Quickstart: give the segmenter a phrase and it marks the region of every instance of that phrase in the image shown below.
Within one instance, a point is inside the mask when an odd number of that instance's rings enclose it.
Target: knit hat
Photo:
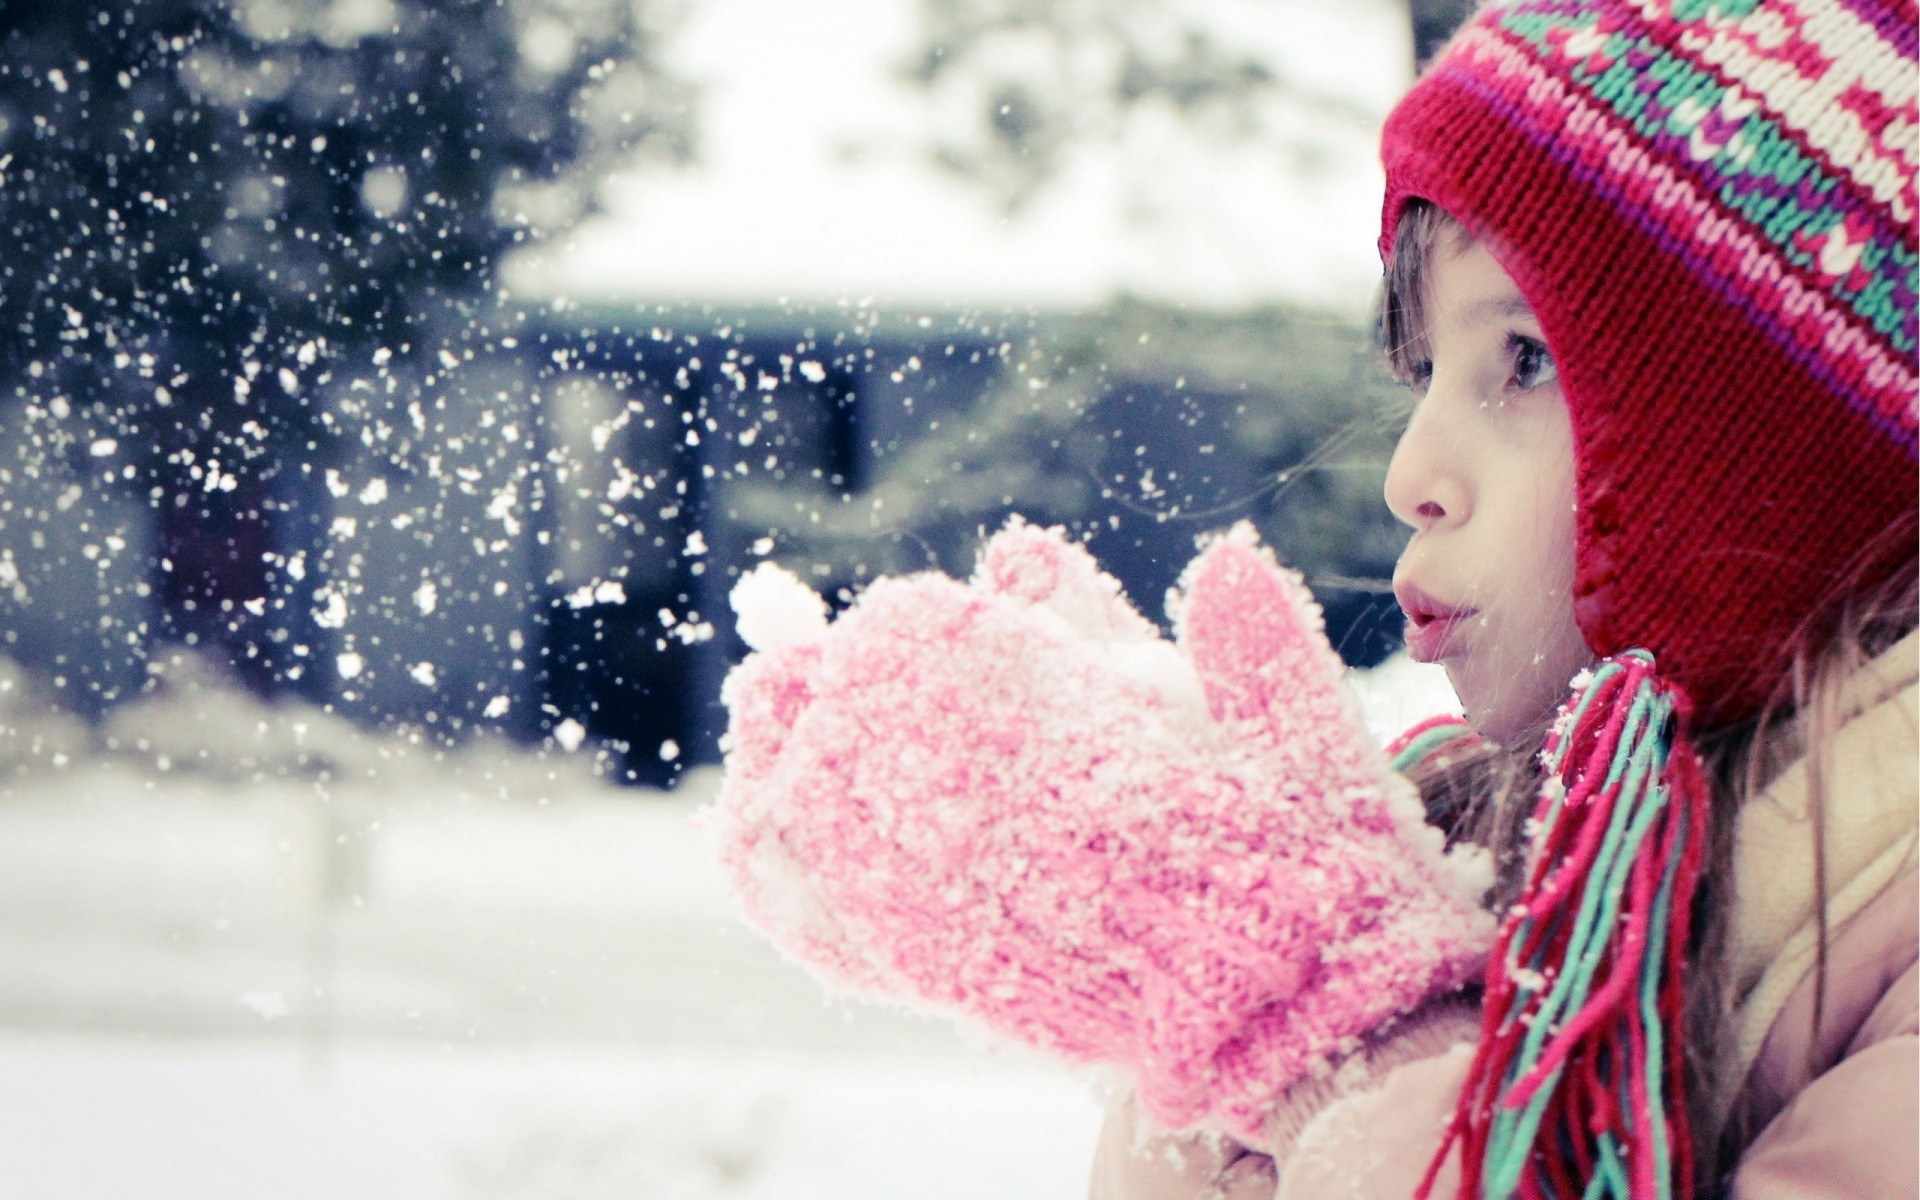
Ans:
[[[1528,301],[1553,352],[1573,429],[1577,497],[1575,619],[1602,665],[1576,684],[1549,737],[1526,881],[1499,932],[1487,972],[1481,1037],[1446,1143],[1460,1146],[1467,1195],[1647,1197],[1691,1195],[1694,1175],[1679,1048],[1664,1040],[1680,1024],[1692,898],[1703,860],[1708,800],[1688,731],[1753,717],[1777,694],[1794,640],[1837,587],[1872,588],[1913,567],[1915,544],[1886,536],[1914,518],[1916,474],[1916,10],[1910,0],[1512,0],[1482,7],[1387,120],[1383,257],[1411,200],[1430,201],[1487,245]]]
[[[1914,546],[1877,537],[1915,510],[1916,476],[1916,7],[1908,0],[1517,0],[1485,6],[1440,54],[1386,122],[1383,255],[1409,200],[1427,199],[1487,244],[1529,302],[1553,351],[1574,430],[1578,505],[1575,618],[1599,656],[1643,646],[1710,727],[1753,715],[1770,699],[1786,667],[1781,650],[1842,578],[1871,587],[1913,563]]]

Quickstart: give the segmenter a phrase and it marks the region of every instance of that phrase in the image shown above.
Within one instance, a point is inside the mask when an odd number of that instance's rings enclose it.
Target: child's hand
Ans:
[[[744,634],[759,649],[728,680],[723,696],[731,712],[726,776],[713,820],[746,913],[780,946],[838,984],[935,1007],[1076,1062],[1118,1065],[1135,1083],[1144,1110],[1168,1129],[1205,1121],[1254,1139],[1280,1093],[1386,1019],[1474,976],[1491,928],[1475,900],[1485,880],[1445,855],[1409,786],[1390,772],[1360,726],[1310,597],[1242,531],[1214,543],[1190,566],[1174,606],[1180,646],[1161,640],[1082,549],[1053,534],[1017,524],[991,539],[971,585],[931,574],[877,582],[830,627],[820,602],[790,577],[757,573],[736,594]]]
[[[1276,1162],[1269,1154],[1246,1146],[1224,1134],[1200,1132],[1180,1134],[1162,1133],[1143,1121],[1131,1100],[1124,1100],[1108,1111],[1095,1150],[1087,1200],[1273,1200],[1277,1183]]]
[[[1458,997],[1439,999],[1371,1034],[1330,1073],[1299,1080],[1277,1098],[1261,1138],[1253,1147],[1214,1133],[1164,1133],[1142,1117],[1128,1098],[1109,1109],[1095,1150],[1089,1200],[1304,1200],[1333,1195],[1401,1200],[1412,1195],[1446,1127],[1480,1023],[1476,1005]],[[1436,1197],[1457,1191],[1451,1163]]]

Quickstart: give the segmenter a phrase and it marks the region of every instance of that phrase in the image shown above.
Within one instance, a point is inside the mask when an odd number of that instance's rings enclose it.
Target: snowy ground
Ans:
[[[503,1200],[705,1200],[709,1197],[774,1200],[912,1196],[966,1200],[1080,1196],[1097,1113],[1082,1089],[1051,1073],[958,1061],[865,1059],[791,1052],[660,1052],[627,1047],[460,1047],[345,1038],[319,1069],[285,1039],[165,1040],[35,1032],[0,1040],[0,1152],[7,1164],[7,1194],[25,1197],[218,1198],[481,1197]]]
[[[312,711],[264,708],[184,669],[169,690],[94,734],[54,719],[0,670],[0,1095],[4,1193],[44,1200],[335,1200],[678,1200],[933,1197],[1053,1200],[1080,1195],[1099,1108],[1091,1083],[1042,1063],[972,1045],[942,1023],[824,998],[811,979],[776,958],[733,918],[710,854],[689,818],[712,781],[696,776],[672,796],[613,790],[595,779],[582,755],[547,758],[483,746],[451,757],[400,739],[363,738]],[[1416,681],[1388,673],[1374,679],[1375,704],[1432,705]]]

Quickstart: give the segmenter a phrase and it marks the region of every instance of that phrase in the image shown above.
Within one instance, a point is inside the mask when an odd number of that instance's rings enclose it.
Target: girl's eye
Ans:
[[[1525,391],[1557,381],[1557,368],[1551,353],[1543,343],[1537,339],[1518,334],[1508,334],[1508,350],[1513,369],[1508,385],[1516,391]]]
[[[1395,372],[1398,382],[1416,394],[1424,394],[1428,388],[1433,372],[1433,365],[1430,359],[1421,359],[1407,363],[1403,369]]]

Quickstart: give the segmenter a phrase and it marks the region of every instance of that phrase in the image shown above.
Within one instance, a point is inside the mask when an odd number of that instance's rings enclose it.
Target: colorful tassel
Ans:
[[[1691,905],[1706,842],[1707,795],[1695,756],[1684,738],[1685,698],[1655,677],[1652,656],[1633,650],[1604,661],[1563,709],[1542,754],[1550,773],[1534,812],[1527,885],[1502,923],[1487,970],[1480,1040],[1454,1118],[1416,1196],[1425,1200],[1449,1149],[1461,1149],[1462,1196],[1535,1200],[1684,1200],[1692,1195],[1693,1165],[1682,1078],[1682,1048],[1667,1038],[1683,1019],[1683,974]]]
[[[1442,714],[1427,718],[1401,733],[1386,746],[1385,751],[1393,770],[1404,775],[1424,764],[1444,765],[1451,754],[1483,743],[1471,726],[1459,715]]]

